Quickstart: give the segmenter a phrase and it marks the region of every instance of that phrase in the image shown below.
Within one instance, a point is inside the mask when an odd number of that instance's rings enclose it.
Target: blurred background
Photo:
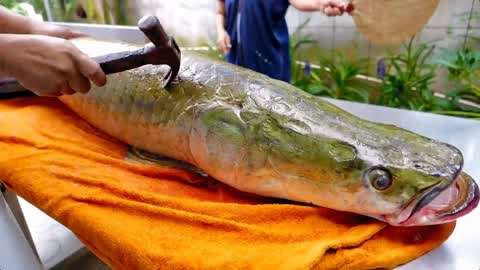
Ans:
[[[290,49],[292,60],[292,83],[301,89],[315,95],[392,107],[472,118],[480,118],[480,0],[464,0],[460,1],[442,0],[431,20],[418,35],[401,45],[388,47],[380,46],[371,43],[357,31],[352,18],[347,16],[329,18],[318,12],[312,13],[303,13],[290,6],[287,16],[288,27],[291,36]],[[36,0],[23,1],[0,0],[0,4],[12,9],[19,13],[40,19],[61,22],[127,25],[134,25],[141,16],[148,14],[157,15],[168,32],[174,36],[181,46],[196,49],[217,59],[223,59],[223,55],[216,49],[216,31],[215,24],[216,0],[179,0],[175,1],[159,0],[130,1],[126,0]]]

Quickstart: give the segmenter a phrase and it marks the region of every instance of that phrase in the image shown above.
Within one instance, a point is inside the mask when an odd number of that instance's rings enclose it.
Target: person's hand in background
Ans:
[[[320,11],[329,16],[339,16],[343,15],[347,8],[348,4],[346,1],[340,0],[290,0],[290,4],[299,10],[307,12]]]
[[[230,37],[228,33],[225,29],[225,19],[226,13],[224,0],[220,0],[216,2],[218,3],[216,20],[217,34],[217,46],[219,50],[221,50],[224,54],[228,53],[231,47],[231,41]]]
[[[221,29],[218,33],[217,44],[218,47],[224,54],[228,53],[231,47],[231,43],[229,34],[223,29]]]
[[[344,1],[340,0],[318,0],[319,10],[321,11],[328,16],[340,16],[344,14],[346,8],[346,4]]]
[[[91,86],[90,81],[99,86],[103,86],[106,82],[106,76],[98,64],[92,59],[83,53],[69,41],[64,39],[40,35],[28,35],[0,34],[0,74],[16,78],[23,86],[40,96],[58,96],[64,94],[72,94],[76,92],[80,92],[84,93],[90,90]]]

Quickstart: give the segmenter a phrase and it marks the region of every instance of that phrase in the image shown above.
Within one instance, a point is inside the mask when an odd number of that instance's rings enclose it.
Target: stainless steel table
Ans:
[[[378,122],[391,123],[429,137],[449,143],[457,147],[463,152],[465,161],[465,171],[471,175],[480,185],[480,121],[471,120],[442,116],[426,113],[415,112],[334,100],[328,100],[333,103],[358,116]],[[445,270],[480,270],[480,207],[467,216],[459,220],[453,234],[441,247],[418,259],[400,268],[402,270],[426,269]]]
[[[25,237],[27,233],[21,229],[17,222],[17,220],[11,210],[10,207],[4,197],[6,193],[0,191],[0,229],[2,240],[0,247],[0,270],[44,270],[32,247]]]

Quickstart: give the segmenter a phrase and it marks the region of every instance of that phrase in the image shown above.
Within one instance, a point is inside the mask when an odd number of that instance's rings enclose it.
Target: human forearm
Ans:
[[[223,1],[218,1],[218,6],[216,14],[216,23],[217,33],[219,33],[223,31],[225,31],[225,5]]]
[[[223,31],[225,31],[225,17],[223,15],[219,14],[217,14],[216,17],[216,27],[217,33],[219,33]]]
[[[224,1],[220,0],[218,2],[218,6],[216,18],[217,36],[217,45],[220,50],[224,53],[228,53],[229,50],[231,46],[230,42],[230,38],[225,28],[225,18],[226,14],[225,9],[225,5]]]
[[[0,5],[0,33],[11,34],[30,34],[33,32],[34,24],[35,24],[30,18],[19,15],[16,14],[7,9]]]
[[[345,12],[346,5],[345,1],[341,0],[289,0],[291,5],[297,9],[301,11],[310,12],[316,11],[320,11],[324,13],[328,16],[336,16],[341,15]]]
[[[323,2],[320,0],[290,0],[290,4],[297,9],[301,11],[305,11],[307,12],[314,11],[318,11],[319,9],[319,2]]]

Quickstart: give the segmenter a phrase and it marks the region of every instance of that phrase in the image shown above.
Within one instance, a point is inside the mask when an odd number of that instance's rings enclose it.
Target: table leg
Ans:
[[[3,192],[0,192],[0,234],[2,238],[2,243],[0,246],[0,270],[23,270],[27,269],[32,270],[44,270],[44,269],[34,250],[29,244],[16,220],[5,199]]]
[[[4,197],[6,202],[13,214],[25,237],[36,256],[40,261],[40,259],[37,250],[32,237],[25,218],[21,207],[17,197],[16,194],[11,191],[7,189],[6,189],[4,193]]]

